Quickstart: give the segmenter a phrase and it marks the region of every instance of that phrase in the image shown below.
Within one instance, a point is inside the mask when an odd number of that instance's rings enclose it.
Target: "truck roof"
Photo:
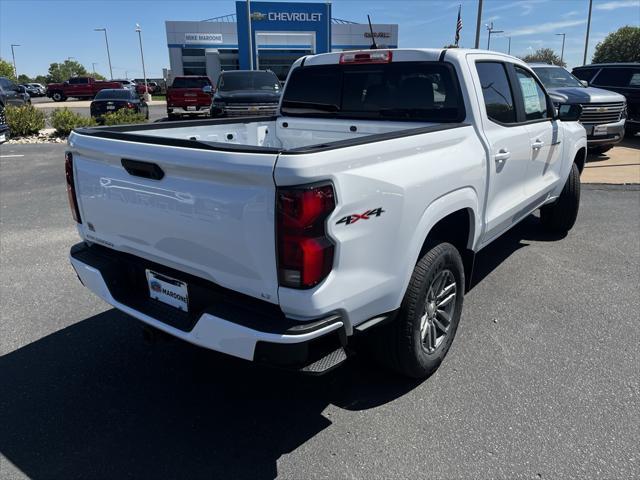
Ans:
[[[439,61],[444,52],[444,58],[456,58],[461,59],[470,53],[477,54],[485,54],[509,59],[521,64],[525,64],[522,60],[516,57],[499,52],[479,49],[449,48],[402,48],[390,49],[380,48],[376,50],[370,49],[363,49],[338,52],[333,52],[307,56],[299,59],[292,65],[292,68],[301,64],[308,65],[322,65],[338,63],[343,54],[362,52],[392,52],[392,61]]]

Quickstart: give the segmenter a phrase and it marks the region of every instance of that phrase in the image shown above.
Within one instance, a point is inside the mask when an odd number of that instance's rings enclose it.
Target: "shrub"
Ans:
[[[12,106],[8,106],[5,111],[6,121],[10,128],[12,137],[18,137],[36,134],[42,129],[45,128],[45,115],[43,111],[37,109],[31,105],[27,104],[19,107]]]
[[[95,126],[96,124],[95,120],[90,117],[85,117],[72,111],[65,107],[53,111],[50,118],[52,127],[56,130],[56,134],[60,136],[68,136],[73,129],[83,127]]]
[[[119,109],[114,112],[106,114],[104,117],[104,125],[117,125],[126,124],[142,123],[146,122],[145,115],[140,113],[136,113],[127,109]]]

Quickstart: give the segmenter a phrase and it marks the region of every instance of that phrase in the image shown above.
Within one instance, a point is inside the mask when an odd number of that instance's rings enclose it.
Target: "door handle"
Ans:
[[[537,150],[541,149],[544,145],[544,142],[538,139],[536,139],[532,144],[532,145],[533,150]]]
[[[510,152],[503,148],[496,153],[494,157],[496,162],[500,163],[505,161],[506,160],[510,157]]]

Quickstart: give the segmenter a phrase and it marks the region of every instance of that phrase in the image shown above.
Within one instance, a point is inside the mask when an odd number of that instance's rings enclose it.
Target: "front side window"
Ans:
[[[521,92],[524,105],[525,118],[528,122],[530,120],[547,119],[547,102],[545,93],[531,73],[519,67],[515,67],[518,84]]]
[[[626,87],[631,86],[632,80],[634,76],[634,73],[640,73],[640,69],[626,68],[603,68],[601,71],[593,81],[594,86],[595,85],[606,87],[606,86],[615,87]]]
[[[516,113],[512,94],[504,64],[497,62],[479,62],[476,65],[482,88],[483,96],[487,114],[490,119],[502,123],[516,123]]]
[[[86,78],[72,78],[69,80],[69,84],[86,84],[88,83],[88,79]]]

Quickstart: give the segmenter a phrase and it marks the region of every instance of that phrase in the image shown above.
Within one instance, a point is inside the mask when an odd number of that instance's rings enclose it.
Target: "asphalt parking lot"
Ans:
[[[146,345],[137,322],[103,304],[79,284],[67,260],[68,250],[78,239],[67,205],[63,167],[64,145],[0,145],[0,478],[91,478],[238,479],[305,478],[556,479],[563,478],[638,479],[640,468],[640,193],[638,186],[584,186],[578,223],[565,239],[542,234],[537,217],[532,216],[479,254],[474,285],[466,298],[462,321],[449,355],[437,373],[421,384],[394,377],[356,358],[327,376],[317,378],[264,369],[176,341]]]

